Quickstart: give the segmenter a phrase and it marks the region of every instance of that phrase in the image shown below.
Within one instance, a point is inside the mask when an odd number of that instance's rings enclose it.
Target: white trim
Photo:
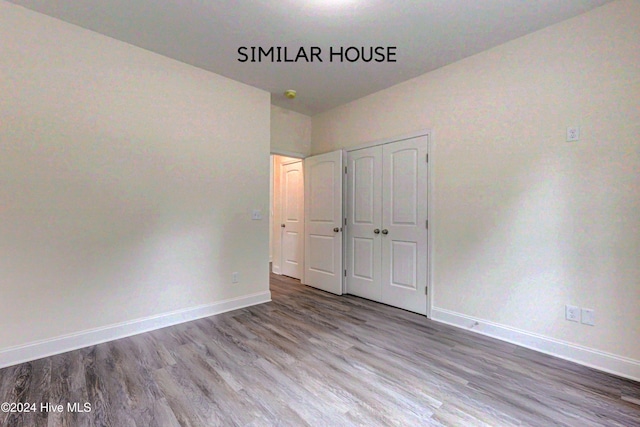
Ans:
[[[429,129],[425,129],[413,132],[399,136],[388,138],[384,138],[364,143],[356,146],[350,147],[343,149],[348,152],[371,147],[400,141],[419,137],[423,136],[427,136],[430,138],[433,133],[433,131]]]
[[[342,163],[341,167],[342,183],[342,205],[341,226],[343,230],[341,234],[342,244],[342,264],[340,273],[342,282],[342,294],[344,295],[348,294],[347,284],[347,280],[345,272],[348,264],[347,243],[347,224],[346,226],[348,211],[348,175],[344,172],[348,166],[348,153],[347,149],[342,149]]]
[[[289,165],[297,163],[302,163],[304,159],[300,158],[289,158],[289,160],[283,161],[280,163],[280,167],[281,166]]]
[[[304,159],[301,159],[301,167],[303,178],[301,193],[302,199],[302,234],[301,238],[302,244],[300,251],[301,266],[300,277],[300,281],[302,284],[306,284],[305,275],[305,267],[306,263],[305,254],[305,232],[306,222],[304,217],[306,213],[305,206],[305,196],[306,198],[305,189],[306,185],[304,181],[305,180],[306,172],[304,165],[305,164]]]
[[[309,156],[302,153],[294,152],[283,150],[282,150],[277,149],[269,151],[271,155],[275,155],[287,157],[300,159],[302,160]]]
[[[18,364],[118,339],[218,314],[271,301],[271,293],[267,291],[235,298],[231,298],[214,303],[147,317],[65,335],[54,338],[37,341],[26,344],[5,349],[0,352],[0,368]]]
[[[640,361],[619,356],[609,353],[536,334],[443,309],[434,307],[432,311],[433,320],[495,338],[586,366],[636,381],[640,381]]]
[[[436,152],[435,145],[434,132],[430,130],[427,134],[428,142],[427,152],[429,161],[427,166],[428,170],[427,219],[428,223],[427,238],[427,308],[426,317],[432,319],[432,312],[434,305],[434,294],[435,282],[434,267],[435,243],[435,231],[436,229],[434,220],[435,216],[435,173],[434,162],[435,158],[434,153]]]

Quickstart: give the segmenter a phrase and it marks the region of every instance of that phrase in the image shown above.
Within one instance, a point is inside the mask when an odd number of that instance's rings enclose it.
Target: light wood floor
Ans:
[[[640,407],[621,398],[640,398],[639,384],[472,333],[432,322],[421,316],[350,296],[338,297],[302,285],[292,279],[272,275],[273,302],[0,370],[0,402],[91,403],[91,413],[60,413],[0,414],[1,426],[295,426],[555,426],[640,426]]]

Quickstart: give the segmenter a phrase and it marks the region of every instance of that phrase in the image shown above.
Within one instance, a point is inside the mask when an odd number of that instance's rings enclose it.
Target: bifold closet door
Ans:
[[[382,233],[382,293],[381,302],[426,315],[427,303],[426,291],[427,277],[427,167],[427,137],[424,136],[388,144],[383,146],[383,188],[382,193],[383,203],[382,220],[383,226]]]
[[[348,293],[426,315],[427,299],[425,291],[427,280],[427,152],[428,142],[425,136],[349,152],[347,160],[347,261],[346,272]]]
[[[377,146],[349,152],[347,160],[347,241],[346,247],[347,255],[347,293],[377,301],[381,301],[381,239],[380,228],[382,221],[382,146]]]

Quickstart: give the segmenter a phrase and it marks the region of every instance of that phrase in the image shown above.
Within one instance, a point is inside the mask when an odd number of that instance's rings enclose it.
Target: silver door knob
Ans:
[[[281,228],[285,228],[285,224],[281,224]]]
[[[382,234],[386,235],[388,234],[388,230],[387,229],[383,229],[382,232]]]
[[[377,229],[377,228],[373,230],[374,234],[380,234],[380,229]]]
[[[337,233],[338,232],[340,231],[338,227],[336,227],[332,230]]]

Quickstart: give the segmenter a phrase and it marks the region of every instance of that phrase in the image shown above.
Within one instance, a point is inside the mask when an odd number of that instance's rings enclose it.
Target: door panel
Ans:
[[[390,205],[391,211],[390,216],[391,224],[398,225],[408,225],[415,226],[417,221],[417,204],[418,206],[417,179],[418,175],[417,171],[418,165],[417,161],[418,153],[418,149],[414,147],[399,149],[396,151],[391,147],[387,147],[387,155],[391,157],[386,161],[391,162],[390,184]]]
[[[376,171],[376,166],[380,166],[378,153],[361,153],[362,157],[352,156],[351,168],[353,175],[353,223],[363,225],[373,225],[376,218],[375,212],[374,195],[376,196],[375,191],[380,189],[375,188],[374,181],[376,180],[375,173],[380,171]]]
[[[383,197],[382,228],[388,232],[382,235],[382,277],[381,302],[426,315],[427,299],[425,293],[427,281],[427,168],[426,157],[428,142],[425,136],[383,145]]]
[[[334,244],[335,236],[329,236],[310,234],[309,239],[309,256],[308,260],[309,266],[309,270],[313,272],[322,273],[332,275],[336,275],[335,263],[334,261],[335,257]]]
[[[374,247],[375,243],[373,238],[357,238],[353,238],[353,276],[361,279],[370,280],[374,280],[374,275],[373,271],[375,262],[374,257],[375,251]]]
[[[310,202],[310,219],[317,223],[324,222],[333,224],[335,212],[335,202],[334,198],[335,186],[335,177],[336,171],[339,167],[332,161],[322,161],[312,166],[313,169],[310,175],[310,189],[311,193]]]
[[[382,151],[380,146],[348,152],[347,195],[347,251],[348,255],[347,272],[347,293],[378,301],[381,297],[380,277],[381,237],[373,231],[380,228],[382,216],[381,196],[382,186]]]
[[[417,289],[417,279],[416,275],[417,269],[417,246],[415,242],[407,242],[393,241],[391,244],[391,267],[392,275],[390,285],[413,290]]]
[[[282,232],[281,245],[281,273],[288,276],[300,279],[302,274],[303,236],[304,223],[303,218],[304,214],[303,197],[303,178],[302,161],[283,164],[281,167],[281,180],[282,184],[281,197],[282,203],[281,214],[283,227],[281,227]]]
[[[305,181],[305,284],[340,295],[342,291],[342,158],[341,150],[321,155],[309,157],[304,160]]]

